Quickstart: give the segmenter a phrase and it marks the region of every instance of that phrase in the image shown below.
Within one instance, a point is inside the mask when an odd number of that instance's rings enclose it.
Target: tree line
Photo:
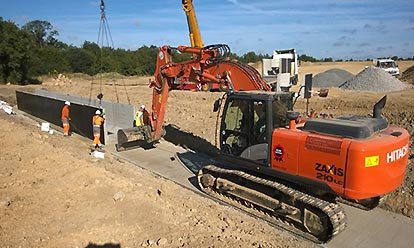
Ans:
[[[0,16],[0,83],[6,83],[8,82],[22,84],[39,83],[36,78],[43,75],[62,73],[82,73],[93,75],[98,73],[115,72],[128,76],[135,75],[153,75],[159,48],[155,46],[142,46],[135,50],[129,50],[118,48],[100,47],[97,43],[86,41],[79,47],[67,44],[58,40],[59,33],[50,22],[38,20],[32,21],[20,27],[11,21],[5,21]],[[258,61],[269,55],[258,55],[251,51],[240,57],[235,54],[231,54],[231,57],[246,63]],[[174,61],[178,62],[191,59],[191,54],[173,52]]]
[[[22,84],[39,83],[36,79],[38,76],[51,74],[64,73],[83,73],[91,75],[108,72],[116,72],[126,76],[137,75],[152,75],[154,72],[157,54],[158,54],[158,47],[154,46],[142,46],[135,50],[122,49],[120,48],[100,47],[97,43],[86,41],[79,47],[66,44],[58,39],[59,33],[50,22],[38,20],[31,21],[20,27],[13,22],[4,20],[0,16],[0,83],[6,83],[8,82]],[[254,52],[249,52],[239,56],[232,52],[231,57],[238,60],[243,63],[252,63],[260,61],[264,58],[270,58],[271,56],[267,54],[257,54]],[[191,59],[191,54],[180,54],[174,51],[173,55],[174,61],[178,62]],[[319,60],[307,55],[301,55],[299,60],[312,62],[319,61],[333,61],[332,58],[328,58]]]

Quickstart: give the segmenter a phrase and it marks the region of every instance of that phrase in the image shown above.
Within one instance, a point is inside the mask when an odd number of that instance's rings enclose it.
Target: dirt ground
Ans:
[[[414,65],[410,67],[405,70],[401,76],[401,80],[407,83],[412,84],[414,85]]]
[[[218,205],[162,179],[157,178],[126,163],[122,163],[113,159],[97,162],[84,153],[87,144],[77,147],[70,141],[57,136],[47,138],[39,134],[38,130],[3,115],[0,119],[0,164],[0,202],[10,198],[11,205],[1,207],[0,238],[13,246],[35,244],[30,246],[84,246],[89,243],[121,243],[124,248],[166,237],[169,246],[205,247],[210,246],[223,247],[271,245],[284,247],[309,246],[273,230],[265,224],[259,223],[235,211]],[[216,114],[212,111],[214,101],[223,94],[217,93],[175,91],[170,94],[165,122],[214,144]],[[373,105],[384,94],[364,92],[351,92],[331,88],[328,98],[311,98],[311,107],[321,114],[346,115],[353,114],[364,115],[371,114]],[[91,78],[72,78],[70,83],[61,83],[48,79],[42,85],[20,86],[0,86],[0,98],[15,105],[14,91],[18,89],[27,90],[38,88],[87,97],[99,94],[99,80],[95,79],[91,88]],[[128,96],[132,105],[138,106],[142,104],[151,105],[151,91],[147,86],[149,77],[117,80],[117,91],[111,84],[113,80],[103,80],[102,91],[105,100],[118,101],[128,103]],[[390,123],[405,127],[411,134],[411,153],[414,153],[414,88],[403,91],[390,93],[384,113]],[[384,208],[414,218],[414,172],[412,162],[408,168],[405,183],[387,199]],[[303,64],[299,71],[301,76],[307,73],[315,74],[333,68],[345,69],[355,74],[364,68],[369,62]],[[121,190],[126,194],[125,201],[114,203],[113,195]],[[296,110],[303,113],[305,109],[304,101],[299,100],[295,106]],[[413,65],[414,61],[399,63],[401,71]],[[162,190],[161,196],[157,196],[157,188]],[[127,97],[122,84],[126,83]]]
[[[99,161],[91,157],[87,152],[90,141],[74,136],[66,138],[59,134],[52,135],[41,133],[35,122],[21,116],[10,116],[0,112],[0,247],[104,247],[142,247],[308,247],[313,245],[294,238],[271,227],[265,223],[251,218],[231,208],[220,205],[195,193],[138,168],[128,163],[122,162],[110,157]]]

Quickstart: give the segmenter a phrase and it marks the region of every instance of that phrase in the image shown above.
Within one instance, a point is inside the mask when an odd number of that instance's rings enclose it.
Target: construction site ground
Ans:
[[[98,245],[111,244],[123,247],[147,246],[186,247],[231,247],[262,246],[283,247],[287,244],[291,247],[306,247],[310,244],[292,237],[288,234],[276,231],[269,226],[244,215],[228,207],[220,205],[129,163],[120,161],[108,154],[105,160],[98,160],[88,155],[89,140],[76,136],[66,138],[61,135],[50,135],[41,132],[34,122],[27,118],[0,113],[0,203],[0,233],[1,247],[85,247],[89,244]]]
[[[42,133],[30,119],[0,113],[0,240],[8,247],[83,247],[89,244],[119,243],[122,247],[157,245],[196,247],[310,247],[309,243],[286,234],[231,208],[219,204],[117,158],[109,156],[104,160],[93,159],[88,153],[89,141],[76,136],[68,138]],[[214,141],[216,114],[212,112],[213,103],[222,93],[213,93],[177,91],[171,92],[166,116],[167,132],[174,135],[166,136],[167,147],[179,148],[173,144],[181,145],[191,149],[208,149]],[[338,89],[331,89],[328,98],[311,98],[311,107],[321,114],[332,114],[336,116],[346,114],[370,114],[374,103],[385,94],[365,92],[349,92]],[[26,90],[42,88],[58,92],[89,97],[91,92],[91,79],[78,77],[68,82],[45,80],[43,85],[20,86],[10,85],[0,85],[0,99],[15,105],[15,89]],[[390,122],[405,128],[412,134],[414,133],[414,88],[403,91],[390,93],[384,114]],[[408,169],[405,184],[386,200],[385,209],[414,218],[414,172],[412,162]],[[147,86],[148,78],[127,78],[116,80],[118,97],[121,102],[128,102],[122,83],[126,84],[131,104],[138,106],[142,103],[150,107],[151,91]],[[355,74],[364,68],[365,63],[352,63],[304,64],[300,73],[316,73],[333,68],[345,69]],[[105,100],[117,101],[112,79],[108,77],[102,80],[102,90]],[[95,78],[92,90],[92,98],[99,93],[100,81]],[[303,113],[305,107],[304,102],[299,100],[295,108]],[[387,211],[380,210],[374,214],[387,216]],[[350,221],[357,222],[360,217],[352,217]],[[414,146],[411,138],[411,154]]]

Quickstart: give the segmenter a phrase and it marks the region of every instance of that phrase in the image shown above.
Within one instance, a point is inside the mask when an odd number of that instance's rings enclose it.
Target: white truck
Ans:
[[[296,85],[298,80],[298,56],[295,49],[288,49],[286,50],[274,50],[273,55],[271,59],[263,59],[262,61],[263,65],[262,70],[262,76],[268,83],[272,88],[273,91],[289,91],[289,89],[292,85]]]
[[[393,76],[398,77],[400,73],[398,66],[393,59],[374,59],[373,62],[374,66],[381,68]]]

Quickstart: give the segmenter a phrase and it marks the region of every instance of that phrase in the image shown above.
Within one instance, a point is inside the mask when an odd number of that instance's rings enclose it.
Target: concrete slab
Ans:
[[[208,164],[214,163],[214,160],[205,155],[199,155],[187,150],[164,141],[162,141],[153,149],[147,149],[139,148],[118,152],[116,152],[115,145],[110,145],[106,146],[105,150],[120,158],[132,163],[144,169],[146,169],[156,174],[169,179],[191,190],[199,190],[195,187],[194,180],[195,174],[199,168]]]
[[[401,215],[395,214],[378,208],[371,211],[364,211],[343,204],[348,218],[348,227],[330,242],[322,246],[340,248],[350,247],[354,248],[401,247],[414,247],[414,221]],[[165,141],[161,141],[156,148],[145,150],[141,148],[117,153],[112,145],[105,149],[118,157],[126,160],[142,168],[146,169],[171,180],[193,191],[199,192],[195,180],[195,173],[200,167],[217,162],[206,155],[195,153],[174,145]]]
[[[414,221],[404,216],[392,213],[379,208],[369,211],[360,210],[350,206],[343,205],[348,218],[348,226],[344,231],[324,246],[329,247],[343,248],[347,247],[364,248],[378,247],[385,248],[410,247],[414,247]]]

